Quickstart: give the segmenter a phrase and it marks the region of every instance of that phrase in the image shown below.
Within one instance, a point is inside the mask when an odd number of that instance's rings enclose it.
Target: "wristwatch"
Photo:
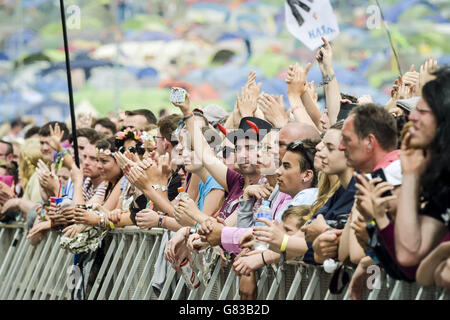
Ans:
[[[160,190],[164,192],[168,190],[169,189],[165,186],[159,185],[152,185],[152,188],[155,190],[162,189]]]

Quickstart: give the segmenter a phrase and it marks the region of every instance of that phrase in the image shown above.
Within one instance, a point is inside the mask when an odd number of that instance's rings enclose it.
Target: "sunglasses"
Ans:
[[[145,153],[145,149],[144,148],[128,147],[128,151],[134,154],[135,153],[140,154],[138,155],[143,155]],[[126,150],[124,146],[122,146],[117,150],[123,154]]]
[[[312,159],[310,154],[306,148],[303,142],[304,141],[299,140],[298,141],[291,143],[288,147],[288,151],[297,151],[301,152],[304,157],[310,166],[310,168],[314,168],[314,160]]]

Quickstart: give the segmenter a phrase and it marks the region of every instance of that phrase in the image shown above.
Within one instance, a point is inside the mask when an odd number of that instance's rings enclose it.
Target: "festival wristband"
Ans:
[[[286,234],[285,234],[283,238],[282,245],[281,243],[280,251],[282,252],[286,251],[287,243],[288,245],[288,240],[290,236]]]
[[[109,221],[109,225],[111,230],[115,229],[115,226],[113,222],[111,221]]]
[[[192,117],[193,117],[194,113],[193,115],[193,112],[190,112],[190,113],[184,116],[183,121],[183,122],[187,120]]]

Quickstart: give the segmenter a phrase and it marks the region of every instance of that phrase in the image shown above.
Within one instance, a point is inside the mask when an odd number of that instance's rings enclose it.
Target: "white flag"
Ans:
[[[328,41],[333,40],[339,33],[339,27],[331,5],[329,0],[287,0],[285,4],[285,17],[287,30],[310,49],[313,51],[320,47],[323,43],[320,37],[324,37]]]

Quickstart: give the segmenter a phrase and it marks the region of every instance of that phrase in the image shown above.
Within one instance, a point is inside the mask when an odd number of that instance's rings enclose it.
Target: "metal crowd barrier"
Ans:
[[[174,269],[170,268],[160,293],[157,297],[150,284],[158,256],[162,237],[165,231],[161,229],[146,231],[125,228],[111,231],[106,238],[105,255],[94,283],[87,294],[86,300],[177,300],[181,299],[214,300],[239,300],[239,278],[230,266],[222,267],[220,261],[217,257],[209,282],[200,286],[197,290],[189,291],[185,285],[183,277],[178,276]],[[70,299],[70,273],[74,255],[59,247],[59,235],[52,231],[35,247],[30,244],[26,237],[28,232],[24,225],[10,225],[0,224],[0,300],[41,300]],[[299,262],[288,261],[280,268],[264,267],[259,274],[257,299],[265,300],[350,300],[348,285],[340,295],[331,294],[328,288],[331,275],[325,272],[321,266],[314,266]],[[435,286],[423,287],[417,284],[394,280],[381,271],[380,276],[375,280],[374,288],[380,288],[365,293],[364,299],[373,300],[450,300],[450,294]]]

